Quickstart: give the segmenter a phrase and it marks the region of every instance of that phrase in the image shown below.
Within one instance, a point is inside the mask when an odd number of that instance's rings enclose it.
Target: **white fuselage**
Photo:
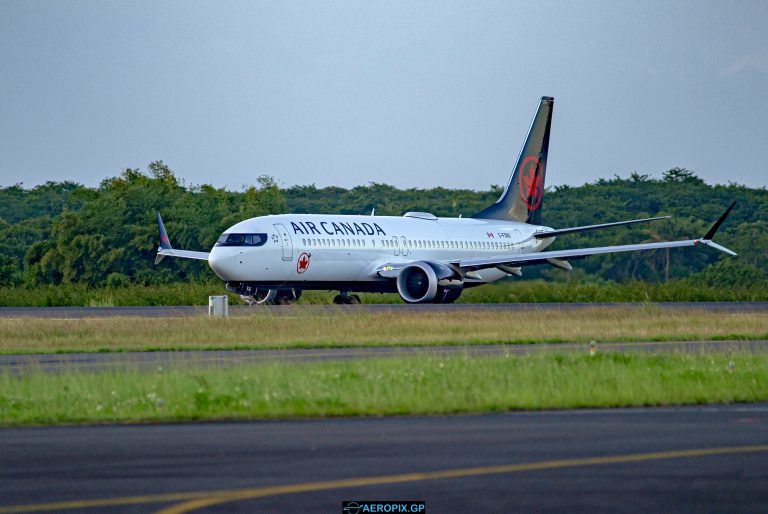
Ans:
[[[264,216],[245,220],[227,229],[220,240],[231,234],[258,234],[267,239],[258,246],[228,246],[217,243],[210,252],[209,265],[220,278],[229,282],[246,282],[265,287],[293,286],[305,289],[338,289],[335,284],[349,290],[375,290],[375,282],[388,283],[375,272],[383,266],[425,261],[448,263],[466,258],[540,252],[554,240],[533,238],[533,233],[551,229],[513,221],[464,218],[439,218],[423,213],[409,213],[402,217],[383,216],[292,214]],[[495,268],[481,270],[469,283],[481,284],[501,279],[509,274]]]

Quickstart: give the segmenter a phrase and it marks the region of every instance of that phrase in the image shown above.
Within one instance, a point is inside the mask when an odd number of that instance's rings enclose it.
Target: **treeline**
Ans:
[[[497,199],[503,188],[494,185],[487,191],[435,189],[400,189],[378,183],[347,189],[335,187],[296,186],[281,190],[270,176],[257,177],[256,185],[238,193],[205,185],[186,187],[162,161],[150,163],[146,172],[131,168],[92,189],[72,182],[50,183],[29,189],[17,185],[0,188],[0,285],[31,288],[61,284],[116,288],[133,284],[148,286],[190,281],[203,284],[216,278],[203,262],[167,258],[160,266],[153,265],[157,242],[156,211],[161,210],[174,247],[208,250],[224,229],[247,217],[290,212],[357,214],[400,215],[409,210],[428,211],[440,216],[470,216]],[[674,219],[629,227],[563,236],[551,248],[579,247],[657,241],[701,236],[733,199],[739,202],[716,239],[741,255],[731,259],[715,251],[692,249],[617,254],[574,261],[573,273],[546,267],[525,268],[525,277],[593,284],[638,282],[661,283],[676,279],[713,288],[768,287],[768,190],[737,185],[708,185],[689,170],[673,168],[658,178],[632,173],[626,178],[616,177],[577,187],[563,186],[548,189],[544,198],[543,221],[551,227],[565,227],[651,216],[672,215]]]

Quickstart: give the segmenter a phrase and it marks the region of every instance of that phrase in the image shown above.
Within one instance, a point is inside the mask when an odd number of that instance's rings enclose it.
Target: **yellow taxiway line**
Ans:
[[[708,448],[569,459],[457,469],[429,472],[420,472],[336,480],[230,490],[186,492],[101,499],[81,500],[0,507],[0,514],[22,513],[118,506],[123,505],[183,502],[158,511],[158,514],[182,514],[213,505],[273,496],[346,488],[395,484],[443,479],[462,478],[531,471],[612,464],[621,464],[657,460],[690,458],[743,453],[767,452],[767,445]]]

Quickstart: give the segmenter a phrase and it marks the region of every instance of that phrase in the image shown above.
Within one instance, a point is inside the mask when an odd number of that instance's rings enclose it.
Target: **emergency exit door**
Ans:
[[[276,229],[281,242],[282,248],[282,259],[285,261],[292,261],[293,249],[292,240],[289,233],[286,228],[283,224],[274,224],[275,229]]]

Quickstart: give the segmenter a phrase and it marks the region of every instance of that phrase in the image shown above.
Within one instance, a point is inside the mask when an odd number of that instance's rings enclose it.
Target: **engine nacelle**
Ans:
[[[398,292],[403,300],[409,303],[426,303],[434,300],[437,294],[438,286],[438,279],[434,269],[428,262],[416,262],[403,268],[398,275],[396,283]]]
[[[459,298],[463,290],[463,282],[459,280],[440,280],[438,283],[437,293],[433,301],[435,303],[452,303]]]

